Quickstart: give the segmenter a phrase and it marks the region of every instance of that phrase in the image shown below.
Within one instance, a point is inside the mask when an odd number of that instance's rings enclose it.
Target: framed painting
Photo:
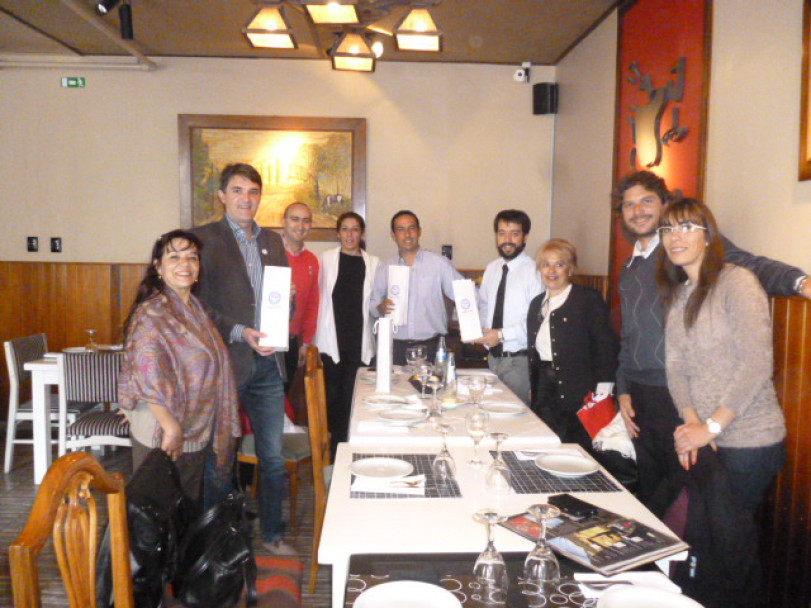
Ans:
[[[801,181],[811,179],[811,78],[809,65],[811,48],[811,0],[804,0],[803,7],[803,49],[801,90],[800,131],[799,170],[798,178]]]
[[[334,118],[180,114],[178,118],[181,186],[181,226],[188,228],[219,220],[224,214],[218,195],[220,173],[226,165],[237,162],[247,163],[258,169],[263,181],[262,197],[255,219],[260,226],[275,229],[281,228],[284,210],[290,203],[301,202],[309,206],[313,214],[313,226],[308,240],[335,240],[335,222],[341,213],[353,210],[366,218],[366,120],[361,118]]]

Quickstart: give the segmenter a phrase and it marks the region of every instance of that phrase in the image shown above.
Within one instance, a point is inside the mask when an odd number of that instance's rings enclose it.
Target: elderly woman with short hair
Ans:
[[[527,321],[530,374],[532,396],[531,409],[565,442],[578,443],[588,451],[592,450],[591,439],[576,414],[589,392],[610,393],[613,389],[617,364],[618,342],[610,320],[608,307],[598,291],[570,282],[577,265],[577,254],[575,246],[564,239],[551,239],[541,246],[536,257],[537,266],[546,289],[530,303]]]

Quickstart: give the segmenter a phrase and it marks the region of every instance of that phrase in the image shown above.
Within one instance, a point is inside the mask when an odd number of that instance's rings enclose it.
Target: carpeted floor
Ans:
[[[14,469],[8,474],[3,475],[0,485],[0,606],[13,606],[7,546],[17,537],[26,521],[38,487],[33,484],[33,464],[30,446],[16,446]],[[328,608],[331,604],[331,572],[329,566],[322,566],[319,571],[315,593],[307,594],[313,527],[313,495],[311,474],[308,470],[302,477],[298,499],[299,523],[297,532],[291,530],[286,540],[296,548],[304,565],[304,574],[302,582],[302,605],[306,608]],[[44,607],[56,607],[63,608],[68,605],[64,588],[61,581],[53,552],[49,544],[41,555],[40,580]],[[128,476],[131,472],[130,452],[128,448],[108,449],[106,454],[102,456],[97,452],[92,452],[107,470],[121,472]],[[257,543],[257,554],[262,554],[261,546]],[[285,496],[285,511],[289,507]]]

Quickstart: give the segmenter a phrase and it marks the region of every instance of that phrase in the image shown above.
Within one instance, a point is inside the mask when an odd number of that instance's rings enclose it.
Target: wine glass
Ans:
[[[524,565],[524,582],[531,587],[533,591],[527,591],[528,594],[546,594],[555,587],[560,577],[560,571],[559,564],[553,552],[546,542],[547,520],[558,516],[561,512],[557,507],[547,504],[538,504],[530,506],[527,512],[531,518],[538,522],[540,526],[539,535],[535,546],[527,556]]]
[[[86,331],[89,336],[89,341],[86,347],[89,350],[97,350],[97,344],[95,341],[95,336],[98,330],[94,329],[87,329]]]
[[[466,416],[466,428],[469,435],[472,439],[474,443],[474,457],[468,463],[475,466],[480,466],[484,464],[479,455],[479,444],[487,432],[489,424],[489,414],[479,409],[475,409]]]
[[[433,364],[423,362],[418,366],[417,371],[418,380],[420,381],[421,385],[421,393],[420,395],[421,399],[427,399],[427,396],[425,392],[426,385],[427,385],[433,374]]]
[[[432,395],[431,404],[429,408],[428,419],[432,422],[442,418],[442,410],[441,403],[438,402],[437,397],[437,393],[441,385],[440,379],[435,375],[431,375],[427,383],[427,386],[432,389]]]
[[[491,508],[486,508],[476,512],[473,516],[475,521],[486,524],[487,530],[487,546],[477,558],[474,565],[473,572],[479,583],[484,586],[488,593],[489,599],[500,604],[499,599],[504,599],[501,595],[505,596],[509,586],[509,579],[506,564],[502,556],[494,546],[493,531],[493,526],[506,520],[507,516],[498,510]]]
[[[501,454],[501,444],[510,436],[506,433],[500,432],[489,433],[489,438],[495,442],[496,452],[496,457],[490,465],[486,474],[486,486],[488,490],[500,494],[508,493],[511,488],[512,474],[506,463],[504,461]]]
[[[405,352],[406,362],[412,373],[416,373],[420,364],[422,364],[426,359],[426,351],[424,345],[415,345],[407,347]]]
[[[465,383],[469,391],[472,402],[477,409],[481,402],[487,387],[487,382],[485,377],[478,375],[468,376]]]
[[[442,448],[432,463],[432,472],[439,482],[444,484],[453,479],[456,469],[455,462],[452,456],[448,451],[446,437],[452,428],[451,424],[444,422],[436,422],[434,428],[441,434],[442,440]]]

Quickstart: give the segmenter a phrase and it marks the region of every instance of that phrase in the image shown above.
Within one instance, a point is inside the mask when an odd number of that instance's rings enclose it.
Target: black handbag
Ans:
[[[246,606],[255,606],[257,602],[256,583],[257,569],[252,546],[251,527],[246,514],[244,497],[238,493],[231,493],[218,504],[208,510],[188,528],[181,543],[176,577],[173,582],[174,596],[187,608],[232,608],[240,599],[243,589],[247,589]]]
[[[179,544],[189,526],[197,517],[198,511],[194,503],[183,493],[177,468],[167,453],[156,447],[146,457],[126,486],[127,511],[135,604],[138,608],[163,608],[165,587],[175,578],[178,565]],[[98,579],[96,588],[97,604],[104,607],[112,606],[112,582],[111,578],[109,532],[108,528],[103,539],[97,564]]]

